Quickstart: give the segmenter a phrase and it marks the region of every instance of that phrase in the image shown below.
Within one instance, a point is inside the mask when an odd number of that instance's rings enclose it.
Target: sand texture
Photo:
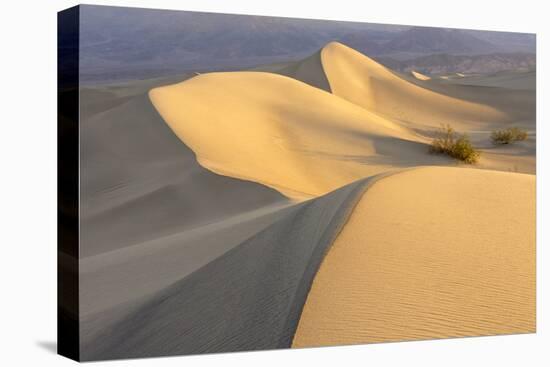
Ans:
[[[455,168],[419,168],[392,175],[377,182],[365,193],[322,264],[311,290],[293,343],[294,347],[316,346],[468,336],[535,332],[535,180],[533,175]]]
[[[326,193],[358,179],[379,173],[398,166],[407,166],[422,161],[434,164],[448,164],[449,160],[436,156],[426,155],[427,143],[411,131],[333,95],[290,78],[268,73],[254,72],[207,73],[179,84],[153,89],[150,93],[154,105],[179,138],[196,153],[200,164],[216,173],[262,183],[293,199],[306,199]]]
[[[117,103],[116,98],[105,97],[106,110],[82,119],[81,128],[81,157],[82,175],[81,206],[83,226],[81,256],[89,256],[178,232],[185,228],[192,228],[202,224],[218,221],[229,216],[286,200],[283,196],[272,190],[258,184],[216,175],[197,164],[194,153],[175,137],[151,104],[146,94],[142,93],[131,97],[111,109],[109,104]],[[87,97],[84,91],[82,98],[89,102],[102,103],[96,91],[94,97]]]
[[[294,200],[302,200],[321,195],[358,179],[393,169],[423,165],[448,165],[457,163],[444,157],[425,154],[435,128],[450,121],[462,132],[469,132],[473,141],[484,151],[479,167],[499,170],[535,173],[534,141],[521,143],[521,153],[504,150],[496,152],[489,139],[491,125],[503,127],[510,123],[532,127],[532,113],[517,109],[503,112],[494,100],[518,100],[518,95],[507,91],[495,93],[486,89],[470,94],[465,86],[421,86],[401,77],[363,55],[338,43],[330,43],[319,54],[322,62],[314,63],[308,58],[309,70],[327,76],[332,89],[330,93],[292,78],[265,72],[231,72],[202,74],[184,82],[152,89],[150,93],[151,100],[163,118],[179,138],[194,151],[200,164],[212,171],[224,175],[261,183]],[[472,95],[484,103],[475,103],[460,97],[464,94]]]
[[[124,317],[105,328],[92,338],[83,350],[83,359],[144,357],[154,355],[192,354],[282,348],[290,347],[311,282],[326,251],[333,241],[368,181],[359,181],[327,195],[295,206],[282,218],[210,263],[145,300],[137,307],[131,308]]]
[[[91,87],[81,90],[81,194],[80,302],[81,335],[84,352],[95,333],[111,325],[148,297],[206,264],[269,225],[284,213],[283,209],[289,205],[289,200],[277,192],[259,184],[217,175],[203,168],[197,163],[194,153],[175,136],[153,107],[146,93],[152,86],[165,81],[131,83],[104,87]]]
[[[331,42],[303,60],[264,65],[245,71],[191,73],[180,76],[84,87],[80,91],[80,163],[81,167],[79,281],[81,355],[84,360],[190,354],[528,332],[535,331],[535,199],[536,145],[535,72],[503,72],[491,75],[426,76],[416,72],[401,74],[338,42]],[[473,166],[428,151],[436,129],[446,123],[468,136],[481,153],[480,161]],[[517,126],[527,131],[528,139],[511,145],[495,146],[490,141],[491,130]]]

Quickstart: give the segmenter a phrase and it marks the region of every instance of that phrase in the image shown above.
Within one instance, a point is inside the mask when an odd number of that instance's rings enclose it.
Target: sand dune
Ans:
[[[289,201],[276,191],[256,183],[217,175],[199,165],[193,152],[176,137],[152,105],[146,93],[153,86],[163,85],[167,80],[158,80],[85,88],[81,92],[81,192],[80,300],[81,338],[86,345],[97,332],[126,316],[130,309],[137,307],[144,299],[188,275],[273,223],[282,215]]]
[[[274,65],[257,69],[289,76],[349,100],[390,121],[413,131],[423,138],[419,142],[429,141],[440,124],[450,124],[460,132],[469,134],[476,147],[480,148],[483,153],[479,167],[491,169],[529,173],[535,173],[535,142],[534,138],[536,114],[534,87],[534,73],[515,73],[505,72],[487,76],[457,77],[444,81],[435,79],[421,80],[413,76],[402,75],[388,69],[369,58],[339,43],[332,42],[306,60],[280,65]],[[515,149],[501,149],[490,144],[490,135],[492,130],[501,129],[512,126],[524,128],[534,137],[522,146],[520,155]],[[340,83],[340,88],[323,87],[324,79],[336,84]],[[307,64],[308,75],[299,71]],[[430,163],[419,160],[420,165]],[[319,58],[315,63],[312,59]]]
[[[183,229],[173,234],[156,237],[148,241],[134,242],[129,246],[83,258],[80,263],[82,291],[80,295],[83,305],[80,312],[83,318],[94,317],[98,313],[119,305],[137,300],[148,294],[153,293],[186,276],[276,221],[286,213],[289,205],[271,205],[225,218],[221,220],[189,229]]]
[[[330,92],[351,101],[398,123],[406,123],[413,128],[431,128],[447,121],[463,131],[484,129],[489,126],[494,127],[507,122],[520,122],[527,119],[534,122],[534,98],[533,94],[517,93],[522,89],[534,89],[533,73],[522,73],[523,77],[517,76],[508,82],[504,81],[509,73],[500,73],[494,76],[462,77],[455,76],[440,84],[437,79],[429,79],[431,83],[422,83],[429,81],[415,70],[410,77],[394,72],[366,56],[338,42],[332,42],[307,59],[281,66],[264,67],[262,70],[283,74]],[[460,84],[468,85],[468,80],[472,80],[472,85],[481,86],[500,86],[510,90],[496,90],[492,88],[464,88]],[[289,71],[302,69],[302,64],[307,64],[309,73],[306,78],[303,73]],[[323,83],[317,81],[326,79],[329,83],[329,87],[322,87]],[[435,113],[432,118],[426,120],[428,112]],[[318,63],[310,59],[319,57]],[[476,85],[476,78],[481,79]]]
[[[248,72],[218,72],[84,89],[81,98],[82,231],[81,236],[81,335],[83,360],[280,348],[305,346],[534,331],[534,176],[485,170],[535,172],[534,90],[489,86],[486,79],[467,85],[394,73],[367,57],[339,43],[331,43],[308,58]],[[484,151],[477,169],[438,167],[459,164],[450,158],[427,154],[433,129],[444,122],[471,134],[472,141]],[[510,147],[494,147],[487,142],[491,128],[518,125],[530,131],[530,139]]]
[[[255,235],[287,215],[291,207],[268,207],[228,218],[218,222],[140,243],[133,244],[120,249],[80,259],[80,301],[81,341],[86,349],[94,347],[97,335],[124,319],[131,313],[164,289],[181,280]]]
[[[430,77],[415,71],[411,71],[411,73],[416,79],[423,80],[429,80],[432,78]]]
[[[333,245],[321,266],[308,297],[293,344],[297,347],[467,336],[535,332],[535,176],[482,170],[431,167],[415,169],[392,175],[379,181],[366,192]]]
[[[322,197],[295,205],[281,218],[268,227],[247,239],[222,256],[210,262],[188,276],[151,295],[136,305],[123,305],[119,307],[117,320],[110,320],[94,335],[88,336],[82,350],[82,360],[142,357],[165,355],[208,353],[283,348],[290,347],[311,282],[326,251],[335,238],[356,202],[370,181],[361,180]]]
[[[484,150],[479,168],[534,172],[534,140],[510,149],[496,148],[486,144],[491,128],[513,124],[533,126],[532,95],[529,91],[490,90],[483,86],[453,85],[402,77],[360,54],[338,43],[331,43],[306,60],[272,70],[282,75],[263,72],[240,72],[204,74],[181,83],[153,89],[149,94],[153,104],[177,136],[196,153],[198,162],[212,172],[259,183],[272,188],[297,201],[323,195],[356,180],[383,172],[390,173],[399,168],[427,165],[455,165],[454,161],[427,154],[428,133],[443,122],[452,121],[454,127],[472,133],[472,140]],[[422,168],[395,174],[382,180],[364,196],[336,241],[315,280],[294,339],[294,347],[533,331],[534,324],[534,176],[483,170],[455,168]],[[501,214],[510,208],[507,194],[519,200],[508,214]]]
[[[81,208],[84,234],[82,238],[81,256],[89,256],[175,233],[179,231],[286,200],[275,191],[252,182],[247,182],[214,174],[197,164],[194,153],[181,142],[170,130],[152,105],[147,95],[140,91],[142,87],[139,83],[134,88],[138,90],[135,95],[127,91],[120,97],[112,91],[120,92],[120,88],[113,88],[106,91],[83,91],[83,111],[81,127],[81,157],[82,175]]]
[[[485,128],[494,119],[500,119],[499,126],[516,118],[485,104],[477,104],[426,88],[400,78],[380,65],[340,44],[331,44],[322,50],[321,57],[334,93],[328,93],[290,78],[262,72],[240,72],[204,74],[181,83],[154,89],[149,93],[154,105],[179,138],[197,154],[199,163],[210,170],[219,174],[257,182],[277,190],[288,197],[300,200],[321,195],[358,179],[396,168],[435,164],[456,164],[452,159],[426,154],[435,127],[444,122],[452,121],[455,128],[470,132],[473,126],[484,131],[472,131],[475,142],[489,142],[490,129]],[[489,154],[482,156],[480,167],[534,173],[534,153],[525,158],[505,151],[495,154],[490,144],[484,148]],[[397,117],[402,111],[412,119],[406,123]],[[452,93],[464,92],[465,86],[451,86]],[[359,105],[338,97],[339,93],[351,101],[363,103]],[[433,119],[439,113],[445,115],[444,119]],[[340,70],[350,71],[350,75],[340,75]],[[320,63],[307,69],[321,68]],[[530,119],[524,123],[530,126]]]
[[[334,42],[324,47],[321,54],[322,64],[331,88],[332,93],[380,115],[406,123],[413,123],[417,126],[436,127],[443,123],[452,122],[455,128],[464,130],[471,128],[474,124],[477,128],[486,126],[488,122],[509,121],[510,117],[496,109],[486,105],[452,97],[423,88],[404,79],[393,72],[364,55],[339,43]]]
[[[403,127],[333,95],[290,78],[268,73],[255,72],[208,73],[178,84],[153,89],[150,93],[153,104],[180,139],[196,153],[199,163],[216,173],[261,183],[295,199],[302,199],[318,196],[361,178],[366,177],[391,169],[416,165],[420,162],[427,164],[448,164],[453,162],[443,157],[426,154],[429,141]]]

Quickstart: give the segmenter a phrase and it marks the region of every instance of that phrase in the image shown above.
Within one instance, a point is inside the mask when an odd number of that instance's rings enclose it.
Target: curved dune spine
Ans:
[[[292,347],[304,347],[486,335],[534,332],[536,328],[535,245],[535,177],[531,175],[472,169],[443,167],[423,167],[394,175],[371,187],[362,197],[322,263],[309,294]]]
[[[327,250],[332,244],[357,202],[368,187],[382,175],[358,181],[318,198],[295,205],[284,217],[223,255],[191,274],[152,296],[139,307],[132,308],[129,314],[98,335],[83,348],[83,361],[99,358],[129,358],[149,356],[223,352],[283,348],[290,347],[313,279]]]
[[[510,117],[491,106],[441,94],[413,83],[397,75],[379,63],[355,50],[337,42],[331,42],[322,49],[321,56],[321,63],[333,94],[345,99],[370,111],[395,120],[412,123],[417,123],[429,126],[439,126],[441,122],[450,119],[464,125],[471,123],[483,124],[489,121],[509,121]]]

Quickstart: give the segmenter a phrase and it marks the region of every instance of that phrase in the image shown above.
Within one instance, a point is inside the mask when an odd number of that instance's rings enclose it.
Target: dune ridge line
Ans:
[[[159,292],[150,296],[148,301],[92,340],[85,350],[85,359],[139,357],[162,354],[167,355],[223,352],[281,348],[290,348],[310,286],[323,258],[363,193],[375,183],[389,174],[360,180],[321,197],[297,204],[282,218],[228,252]]]
[[[535,179],[534,175],[485,170],[447,167],[424,167],[394,174],[365,192],[322,263],[308,296],[292,347],[304,347],[457,337],[472,335],[489,335],[534,332],[536,328],[535,265]]]

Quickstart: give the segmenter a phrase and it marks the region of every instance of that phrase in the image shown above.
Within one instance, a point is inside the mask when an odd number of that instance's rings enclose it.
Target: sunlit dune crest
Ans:
[[[384,178],[369,189],[359,203],[322,264],[308,297],[293,344],[298,347],[482,335],[535,332],[535,177],[531,175],[459,168],[431,168],[410,170]]]
[[[458,127],[470,127],[474,124],[482,125],[488,121],[508,121],[510,117],[496,109],[487,105],[456,98],[421,87],[406,80],[370,58],[338,42],[333,42],[324,47],[321,54],[322,64],[333,93],[351,102],[383,116],[405,122],[426,126],[436,127],[443,123],[451,121]]]
[[[535,141],[526,141],[514,147],[496,147],[490,144],[490,129],[502,126],[534,126],[533,92],[522,84],[522,89],[453,84],[453,80],[469,78],[458,75],[441,80],[412,72],[413,77],[393,72],[370,58],[340,43],[332,42],[313,55],[299,62],[267,67],[260,71],[205,73],[177,84],[154,88],[149,93],[152,103],[174,133],[191,149],[202,166],[218,174],[255,182],[273,188],[294,201],[317,200],[352,182],[379,174],[377,182],[368,188],[349,217],[340,218],[343,226],[325,257],[306,301],[293,343],[295,347],[529,332],[535,331],[535,176],[505,171],[535,172]],[[469,134],[482,151],[480,162],[470,169],[448,157],[427,153],[435,128],[447,123]]]
[[[224,72],[203,74],[181,83],[157,88],[150,91],[151,100],[164,119],[180,139],[194,151],[200,164],[216,173],[261,183],[277,190],[287,196],[298,200],[318,196],[361,178],[393,169],[419,165],[452,164],[452,160],[427,154],[427,145],[431,140],[429,132],[444,123],[452,122],[455,128],[468,129],[480,124],[509,120],[513,117],[486,105],[455,98],[424,88],[404,79],[367,57],[341,44],[333,42],[323,48],[320,52],[293,66],[285,66],[285,73],[301,78],[304,82],[288,77],[265,72]],[[484,168],[509,169],[510,165],[503,164],[499,155],[480,163]],[[518,157],[513,166],[524,172],[531,169]],[[315,84],[323,86],[325,75],[332,93],[310,85]]]
[[[428,76],[413,70],[411,73],[416,79],[423,80],[429,80],[432,78]]]
[[[157,109],[179,138],[196,153],[199,163],[217,173],[258,182],[278,190],[291,198],[300,199],[321,195],[358,179],[401,166],[409,166],[421,162],[437,164],[449,162],[443,158],[426,154],[428,140],[421,138],[407,129],[336,96],[290,78],[270,73],[252,72],[207,73],[179,84],[153,89],[149,94]]]
[[[131,31],[126,41],[110,27],[81,37],[79,88],[59,88],[60,100],[78,100],[78,109],[59,116],[59,129],[68,133],[74,130],[73,112],[78,113],[78,222],[78,251],[60,251],[59,275],[78,278],[79,292],[69,300],[60,298],[63,321],[75,329],[80,361],[275,349],[536,332],[536,54],[500,53],[508,38],[514,48],[526,41],[534,51],[534,35],[477,38],[462,31],[420,27],[347,24],[257,17],[178,13],[186,25],[183,29],[176,15],[165,16],[155,9],[153,17],[179,26],[161,27],[160,34],[138,40]],[[136,29],[154,30],[156,21],[143,23],[142,14],[133,10],[123,17]],[[60,205],[67,220],[74,217],[71,206]]]

